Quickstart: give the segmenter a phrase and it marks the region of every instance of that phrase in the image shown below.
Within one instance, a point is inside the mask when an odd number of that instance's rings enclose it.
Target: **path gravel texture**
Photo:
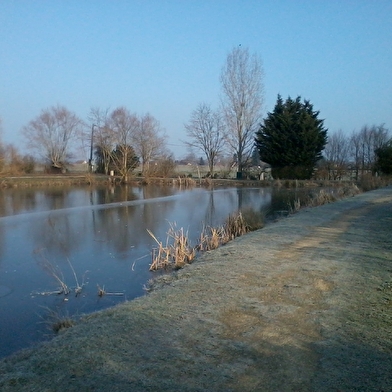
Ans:
[[[86,316],[80,323],[62,333],[50,342],[0,361],[0,391],[318,391],[392,391],[392,188],[388,187],[315,208],[307,209],[233,241],[219,249],[206,253],[194,263],[171,275],[158,277],[150,294],[111,309]]]

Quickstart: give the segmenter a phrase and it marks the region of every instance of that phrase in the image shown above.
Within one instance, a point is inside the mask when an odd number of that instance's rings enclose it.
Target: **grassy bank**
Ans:
[[[204,178],[198,179],[180,176],[164,178],[155,178],[131,177],[128,182],[132,185],[146,185],[150,184],[167,185],[182,187],[192,187],[196,186],[213,187],[229,186],[260,187],[272,187],[292,189],[295,188],[315,188],[319,187],[330,188],[336,188],[349,187],[355,185],[362,191],[367,191],[392,184],[392,179],[389,177],[376,177],[369,175],[365,175],[358,181],[341,181],[319,180],[256,180],[218,179]],[[33,175],[9,176],[0,176],[0,188],[15,187],[34,187],[57,186],[85,185],[104,184],[120,184],[120,178],[97,174],[84,173],[52,174],[46,174],[38,173]]]
[[[104,184],[109,183],[108,176],[98,175],[92,175],[87,173],[85,174],[59,174],[55,175],[47,174],[39,174],[24,176],[0,176],[0,188],[36,187],[64,186],[81,185]]]

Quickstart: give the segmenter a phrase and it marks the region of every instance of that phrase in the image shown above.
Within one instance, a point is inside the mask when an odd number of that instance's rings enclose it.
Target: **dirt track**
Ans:
[[[146,296],[109,310],[86,317],[84,321],[63,333],[59,337],[35,350],[30,350],[0,362],[0,390],[5,391],[296,391],[392,391],[392,188],[388,187],[324,206],[303,211],[236,240],[217,250],[205,254],[200,260],[171,276],[166,276],[157,281],[152,292]]]

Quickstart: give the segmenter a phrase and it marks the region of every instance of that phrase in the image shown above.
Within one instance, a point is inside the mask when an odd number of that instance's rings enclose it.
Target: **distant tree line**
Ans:
[[[55,106],[44,110],[24,127],[22,131],[28,148],[34,154],[35,158],[30,155],[20,156],[14,146],[2,144],[0,135],[0,171],[11,173],[29,173],[34,171],[37,159],[45,163],[50,170],[64,172],[68,164],[74,157],[75,152],[84,151],[84,155],[90,150],[89,169],[102,173],[109,174],[112,170],[125,182],[132,171],[141,163],[142,170],[141,174],[146,177],[155,174],[167,174],[168,168],[174,166],[174,161],[167,147],[165,132],[161,127],[158,121],[149,113],[142,116],[132,113],[124,107],[117,108],[112,111],[95,108],[91,109],[88,120],[84,121],[75,114],[63,106]]]
[[[365,126],[359,131],[354,131],[348,137],[340,130],[329,135],[319,111],[315,110],[309,100],[302,100],[300,96],[293,99],[289,97],[284,101],[279,94],[273,111],[262,119],[263,91],[261,60],[255,55],[250,56],[248,49],[236,46],[228,55],[221,73],[222,100],[220,108],[213,110],[207,103],[202,103],[191,114],[190,120],[185,126],[188,138],[187,145],[192,149],[196,149],[203,153],[209,166],[211,175],[216,163],[224,153],[233,155],[232,164],[237,166],[239,178],[248,172],[250,166],[265,163],[271,165],[273,178],[308,179],[315,176],[333,179],[341,179],[352,175],[357,179],[365,173],[380,174],[391,174],[391,138],[388,130],[382,125]]]
[[[314,176],[325,179],[336,180],[351,178],[357,180],[365,174],[379,175],[384,174],[391,174],[391,137],[389,131],[382,125],[364,126],[358,131],[353,131],[350,135],[346,135],[340,130],[328,135],[328,131],[324,126],[324,121],[318,118],[319,112],[313,110],[313,106],[307,99],[302,103],[299,96],[294,101],[290,96],[285,102],[279,95],[273,113],[268,113],[256,135],[256,145],[261,160],[271,164],[273,178],[308,179]]]
[[[365,125],[358,131],[354,131],[349,135],[345,135],[341,129],[331,134],[325,149],[323,158],[320,162],[318,166],[319,171],[328,179],[337,180],[347,177],[349,174],[358,180],[361,175],[366,173],[377,174],[392,174],[391,168],[392,157],[390,132],[382,125]]]
[[[209,175],[213,176],[216,165],[229,157],[228,168],[237,168],[237,178],[241,178],[248,173],[251,167],[266,164],[271,165],[273,178],[308,179],[314,176],[335,180],[351,177],[357,179],[366,172],[379,175],[392,173],[392,143],[389,130],[382,125],[365,126],[349,135],[340,130],[328,134],[319,111],[314,109],[310,101],[300,97],[283,99],[279,94],[273,111],[262,118],[264,95],[262,61],[257,55],[251,55],[246,47],[235,47],[228,53],[220,74],[221,92],[221,104],[217,109],[204,102],[191,112],[189,121],[184,126],[184,132],[188,138],[184,143],[189,147],[190,155],[194,155],[195,150],[203,155],[198,161],[199,166],[205,160],[209,168]],[[167,137],[158,120],[150,114],[139,115],[122,106],[114,109],[92,108],[85,122],[65,107],[59,105],[45,109],[23,128],[24,137],[30,150],[53,170],[64,171],[75,153],[79,151],[89,152],[89,169],[108,175],[113,171],[125,182],[136,167],[140,167],[142,176],[167,176],[174,169],[174,159],[167,147]],[[31,155],[20,155],[15,147],[1,143],[1,126],[0,122],[0,172],[30,172],[34,170],[35,160]]]

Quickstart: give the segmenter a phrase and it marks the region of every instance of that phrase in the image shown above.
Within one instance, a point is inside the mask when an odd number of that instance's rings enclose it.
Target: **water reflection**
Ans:
[[[191,241],[195,243],[203,226],[217,226],[222,224],[228,215],[236,211],[251,208],[264,216],[287,208],[289,196],[273,190],[264,188],[232,188],[209,190],[197,188],[181,191],[177,188],[152,186],[138,187],[123,187],[48,189],[43,191],[34,189],[8,190],[1,195],[0,220],[0,293],[7,293],[0,297],[0,337],[1,343],[0,356],[4,356],[37,340],[42,340],[48,333],[41,319],[47,317],[44,307],[73,315],[105,308],[125,299],[131,299],[144,294],[143,285],[154,275],[148,270],[151,259],[150,251],[156,244],[146,230],[151,230],[158,239],[165,241],[170,222],[189,231]],[[62,296],[35,296],[30,293],[54,290],[59,284],[40,265],[34,257],[34,250],[44,254],[48,261],[60,270],[67,285],[75,285],[74,272],[80,282],[84,276],[87,284],[79,297],[69,296],[66,302]],[[99,298],[97,294],[97,284],[111,291],[124,292],[124,298]]]

